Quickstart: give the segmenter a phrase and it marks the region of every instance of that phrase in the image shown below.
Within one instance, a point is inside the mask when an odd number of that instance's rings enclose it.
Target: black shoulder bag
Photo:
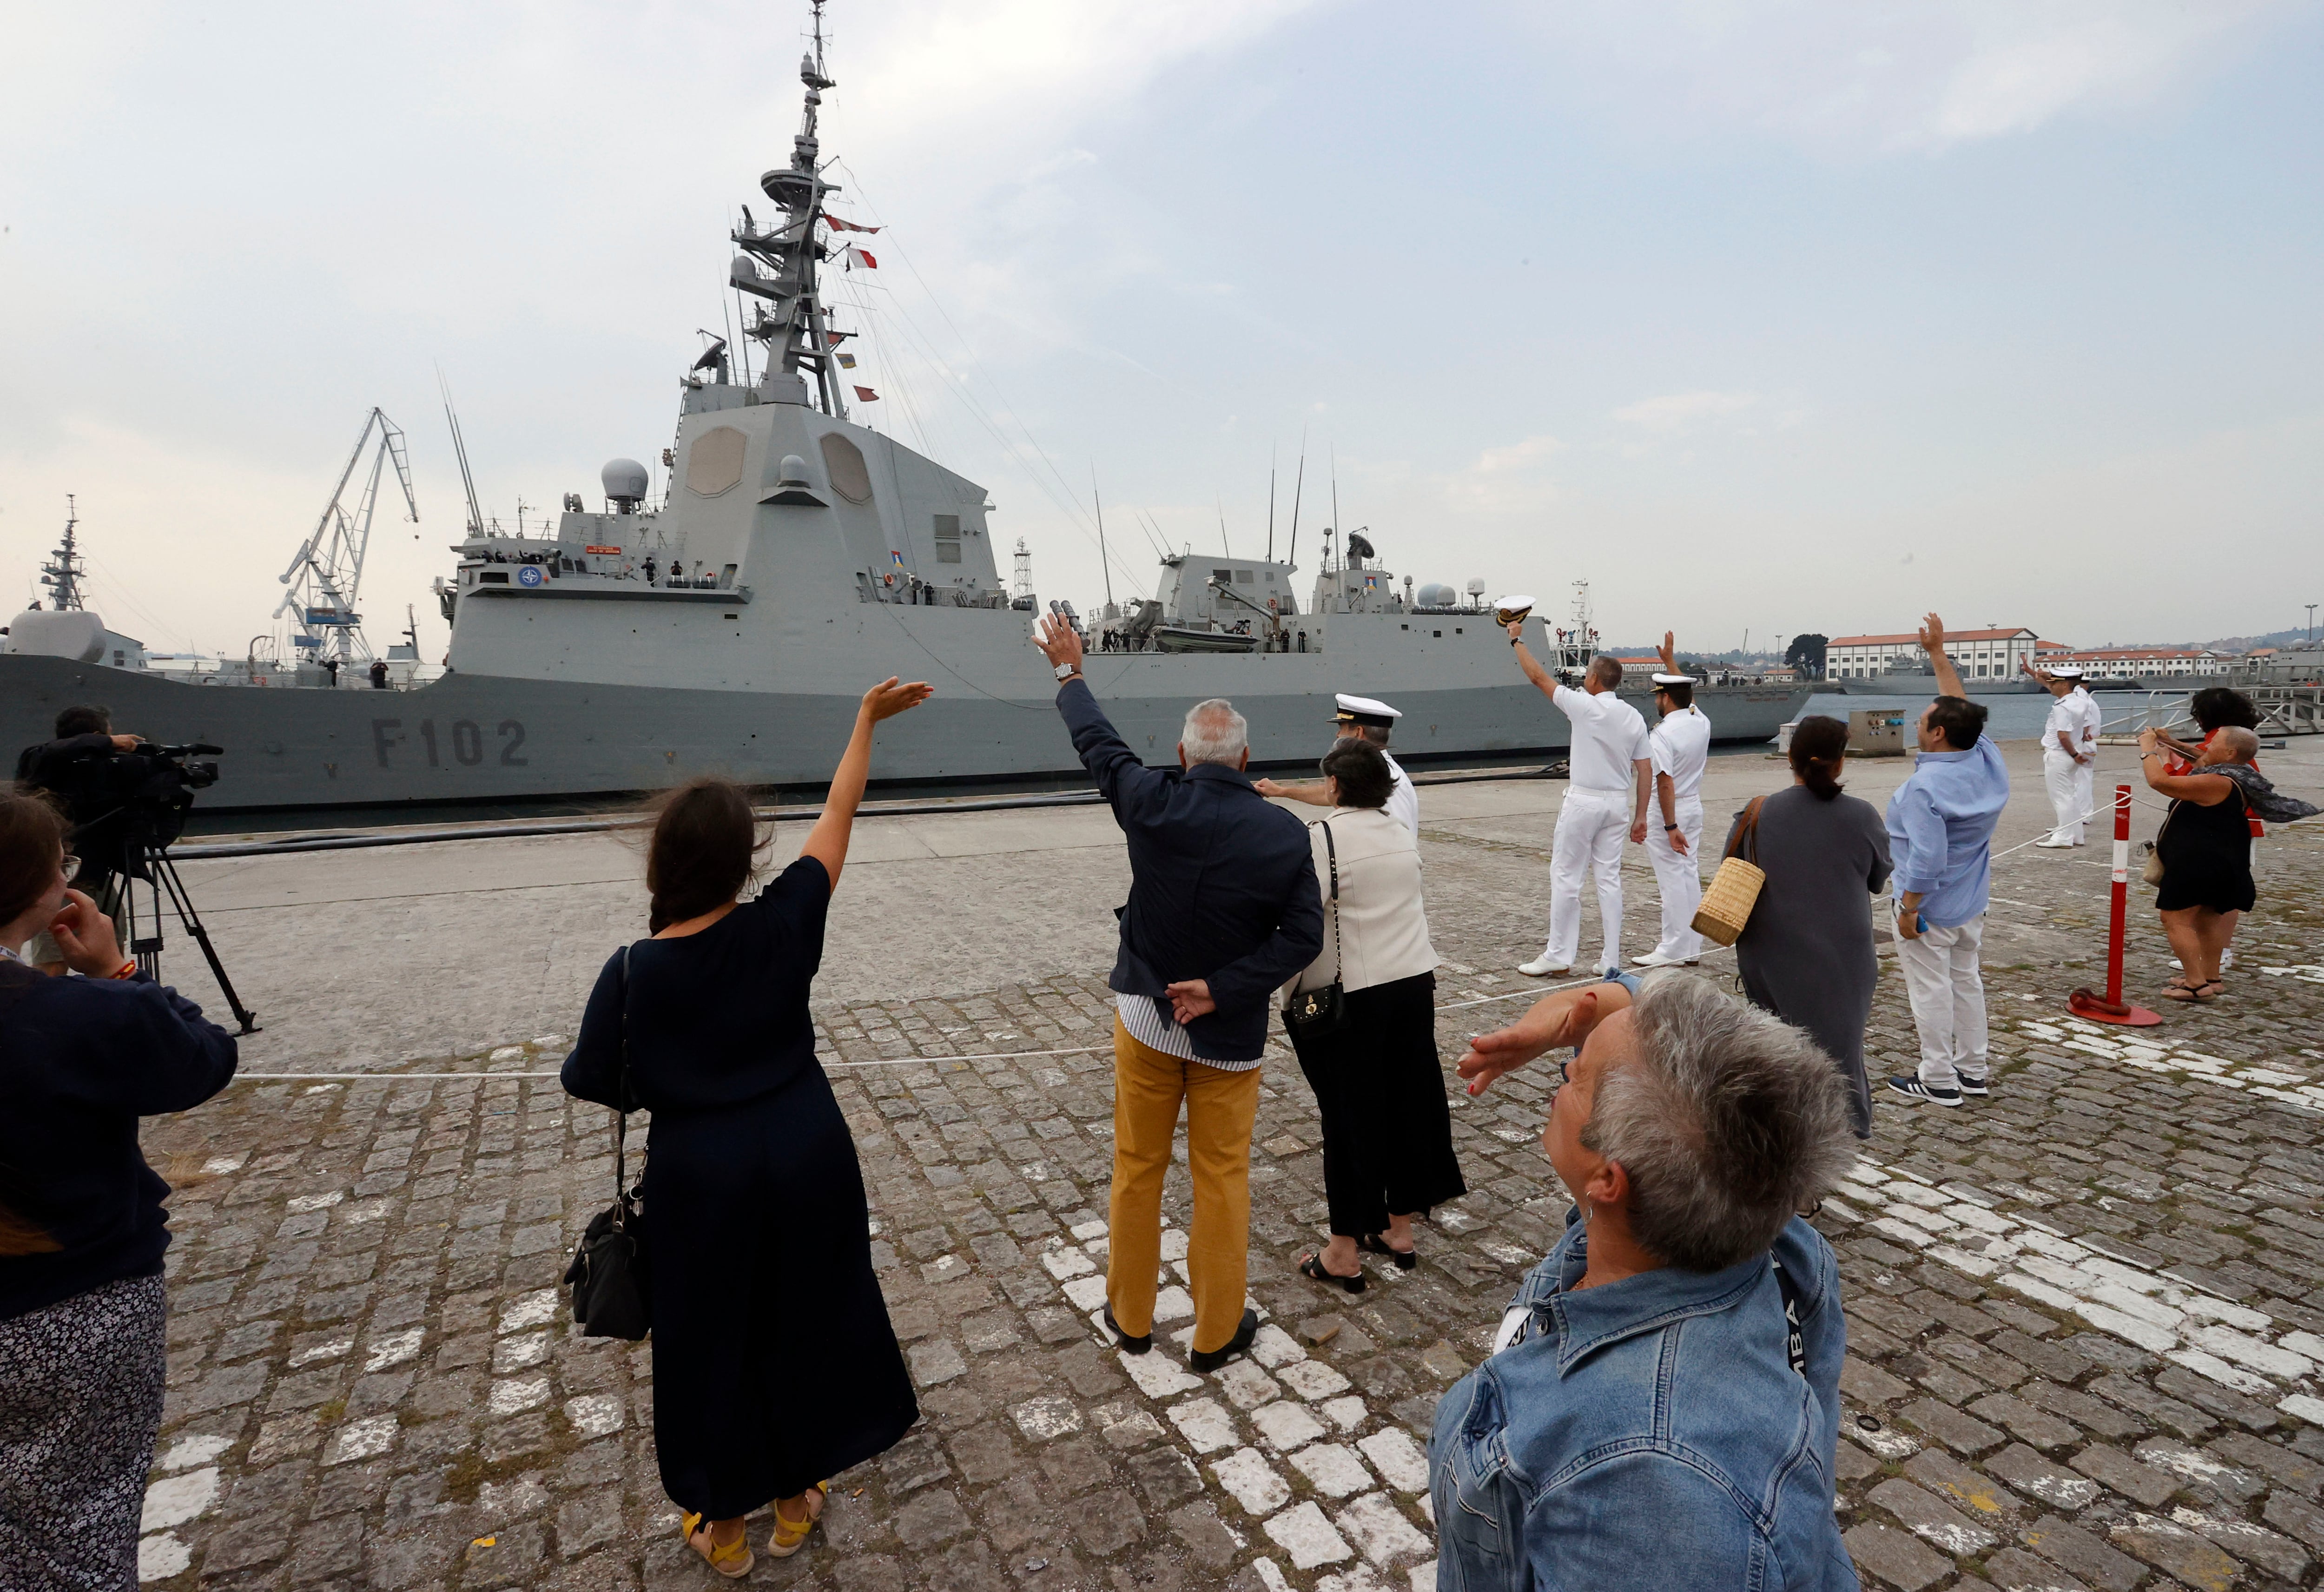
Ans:
[[[625,1157],[626,1114],[632,1105],[628,1063],[627,1013],[631,953],[624,948],[619,1036],[620,1067],[614,1127],[616,1162],[614,1202],[592,1219],[562,1280],[571,1287],[574,1319],[584,1336],[640,1340],[647,1338],[650,1327],[649,1257],[640,1218],[639,1194],[627,1184]]]
[[[1345,997],[1338,905],[1340,896],[1335,842],[1327,820],[1320,824],[1326,842],[1330,872],[1330,899],[1333,930],[1334,979],[1325,986],[1295,993],[1282,1012],[1286,1030],[1295,1040],[1317,1040],[1337,1032],[1345,1022]]]

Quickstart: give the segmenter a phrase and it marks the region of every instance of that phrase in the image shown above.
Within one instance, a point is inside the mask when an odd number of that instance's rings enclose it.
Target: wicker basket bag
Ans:
[[[1766,879],[1765,871],[1745,855],[1756,857],[1756,832],[1765,797],[1759,796],[1748,805],[1742,824],[1705,893],[1691,927],[1715,944],[1732,946],[1744,930]]]

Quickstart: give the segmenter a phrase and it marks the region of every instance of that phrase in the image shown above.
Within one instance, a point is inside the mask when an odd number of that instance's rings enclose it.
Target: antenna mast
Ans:
[[[414,524],[419,520],[403,434],[376,406],[370,412],[336,488],[317,525],[279,579],[289,589],[273,614],[278,621],[291,613],[290,638],[294,650],[344,663],[372,657],[355,606],[383,471],[392,459]],[[351,511],[342,502],[367,446],[374,448],[371,466],[358,501]]]
[[[465,492],[467,513],[466,535],[470,539],[483,535],[483,520],[478,504],[462,435],[447,382],[439,365],[438,371],[447,421]]]
[[[1096,511],[1097,528],[1101,551],[1102,573],[1103,576],[1107,604],[1111,607],[1113,603],[1111,590],[1110,567],[1107,556],[1102,517],[1102,500],[1093,464],[1093,497]],[[1029,582],[1024,591],[1019,594],[1029,595]]]
[[[1295,502],[1290,529],[1290,544],[1286,557],[1287,566],[1296,572],[1296,548],[1299,511],[1304,484],[1305,430],[1295,489]]]
[[[765,345],[761,390],[779,401],[787,397],[780,388],[812,378],[823,412],[846,419],[834,350],[847,335],[832,333],[819,290],[819,264],[827,249],[814,235],[825,197],[840,189],[822,178],[816,122],[823,92],[836,86],[825,71],[822,0],[812,0],[812,48],[800,62],[799,76],[806,87],[801,126],[789,165],[766,171],[759,180],[762,191],[783,210],[782,218],[762,228],[746,223],[731,230],[732,241],[745,252],[732,263],[730,286],[763,302],[742,332]],[[793,387],[788,401],[801,401]]]
[[[1275,525],[1275,516],[1277,494],[1277,464],[1271,447],[1270,463],[1269,509],[1268,525],[1267,561],[1271,563]]]
[[[87,571],[76,547],[77,509],[75,494],[68,494],[68,519],[60,545],[40,573],[40,584],[51,589],[51,608],[60,612],[82,610],[85,606],[79,585]]]

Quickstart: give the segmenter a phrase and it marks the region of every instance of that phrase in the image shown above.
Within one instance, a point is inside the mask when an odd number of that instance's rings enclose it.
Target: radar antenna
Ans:
[[[51,589],[51,607],[60,612],[82,610],[85,606],[80,587],[87,570],[76,547],[77,509],[74,494],[68,494],[68,519],[59,547],[40,570],[40,584]]]
[[[392,459],[413,522],[419,521],[403,433],[376,407],[371,410],[336,488],[317,525],[279,579],[289,589],[273,617],[290,616],[290,636],[296,656],[346,663],[372,658],[355,607],[384,467]],[[367,446],[373,450],[369,471],[355,505],[348,509],[344,499]]]

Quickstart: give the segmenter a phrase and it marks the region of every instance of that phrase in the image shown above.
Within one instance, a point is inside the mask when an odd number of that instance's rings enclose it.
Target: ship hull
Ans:
[[[218,782],[200,798],[209,812],[604,797],[654,790],[696,773],[717,773],[761,787],[815,787],[826,780],[853,725],[858,697],[840,692],[683,688],[454,673],[410,691],[203,687],[161,675],[15,654],[0,656],[0,731],[10,748],[48,741],[60,708],[93,700],[109,707],[116,728],[161,742],[209,741],[225,748]],[[1330,743],[1333,690],[1348,688],[1347,670],[1314,655],[1198,658],[1099,655],[1088,659],[1089,680],[1121,735],[1150,764],[1170,763],[1186,707],[1208,696],[1228,696],[1248,718],[1255,767],[1309,765]],[[881,785],[1039,781],[1076,775],[1080,768],[1047,688],[996,694],[930,668],[940,693],[929,704],[881,727],[872,776]],[[1568,742],[1566,720],[1521,681],[1389,690],[1403,711],[1392,750],[1414,765],[1499,754],[1517,760],[1557,755]],[[1721,741],[1766,741],[1806,702],[1805,689],[1707,689],[1699,699]]]

